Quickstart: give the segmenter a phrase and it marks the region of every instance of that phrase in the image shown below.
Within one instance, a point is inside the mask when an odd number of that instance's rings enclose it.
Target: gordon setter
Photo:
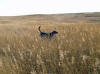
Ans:
[[[39,26],[38,29],[40,32],[40,36],[42,37],[51,38],[56,34],[58,34],[58,32],[54,30],[55,31],[49,32],[51,33],[42,32],[40,29],[41,26]]]

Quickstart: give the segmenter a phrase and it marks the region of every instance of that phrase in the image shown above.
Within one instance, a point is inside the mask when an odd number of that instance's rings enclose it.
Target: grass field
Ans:
[[[10,22],[2,20],[4,21],[1,23],[0,24],[0,74],[100,74],[100,24],[98,23],[60,23],[52,22],[52,24],[47,22],[38,23],[30,21],[27,22],[27,21],[22,20],[18,22],[15,21],[17,20]],[[51,40],[49,39],[44,38],[42,39],[39,35],[38,26],[41,25],[41,30],[45,32],[50,32],[55,29],[58,31],[58,34],[54,36]]]

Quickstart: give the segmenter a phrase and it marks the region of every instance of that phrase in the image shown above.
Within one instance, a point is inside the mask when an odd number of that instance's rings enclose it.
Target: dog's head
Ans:
[[[58,34],[58,32],[54,30],[52,33],[53,34]]]

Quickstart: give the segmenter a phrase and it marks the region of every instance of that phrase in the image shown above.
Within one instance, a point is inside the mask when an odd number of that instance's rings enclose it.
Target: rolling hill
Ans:
[[[44,24],[51,23],[100,23],[100,12],[94,12],[92,13],[75,13],[61,14],[42,14],[30,15],[16,16],[1,16],[0,19],[0,24],[16,23],[15,22],[17,23],[15,24],[25,22],[25,24],[32,23],[42,24],[43,22],[43,24],[46,23]]]

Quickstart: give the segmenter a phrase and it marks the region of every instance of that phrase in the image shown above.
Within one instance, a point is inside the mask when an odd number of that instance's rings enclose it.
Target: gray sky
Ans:
[[[100,12],[100,0],[0,0],[0,16],[12,16],[21,15],[36,14],[48,14],[63,13],[72,13],[87,12]]]

